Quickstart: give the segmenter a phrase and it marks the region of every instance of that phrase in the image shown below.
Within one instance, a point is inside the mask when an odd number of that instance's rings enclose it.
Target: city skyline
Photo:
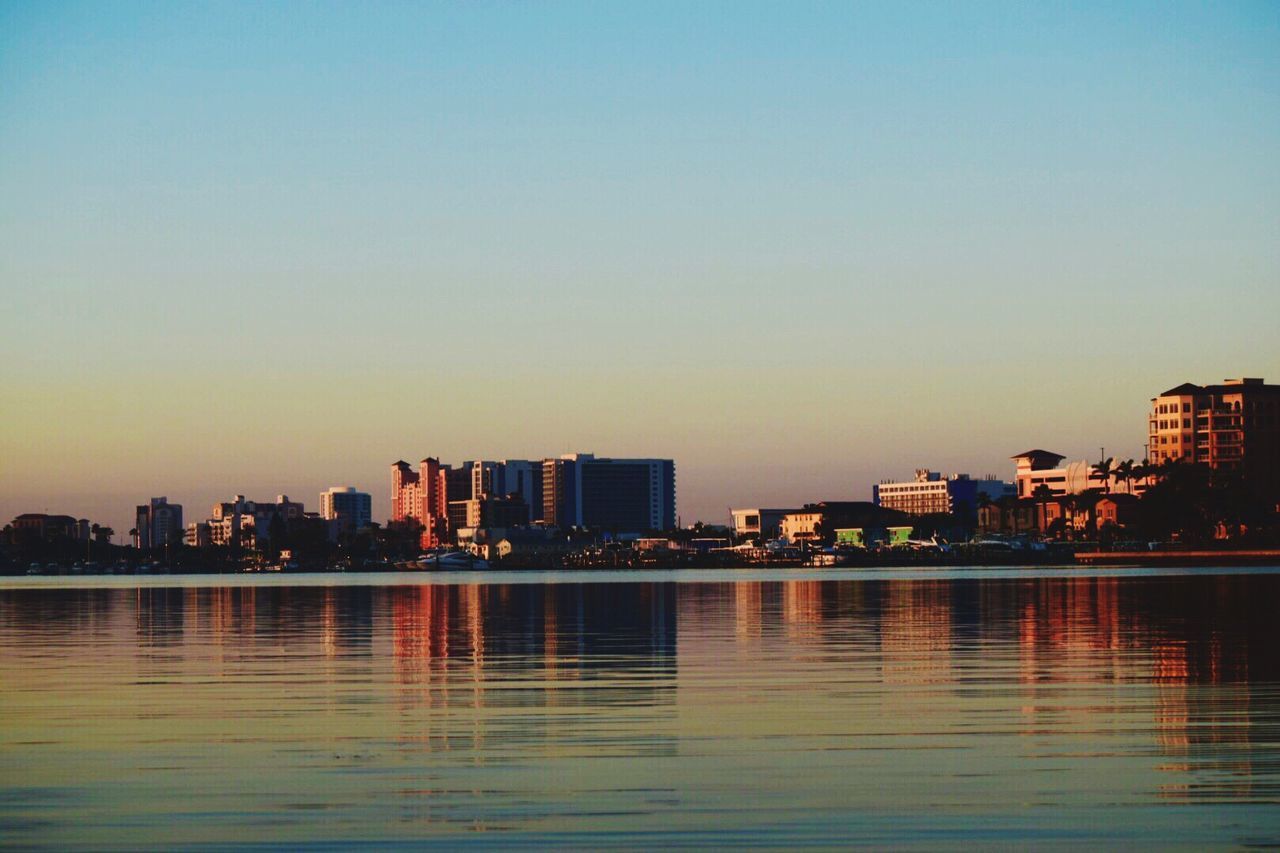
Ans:
[[[1280,374],[1273,319],[1280,314],[1280,55],[1280,13],[1272,4],[949,8],[800,5],[461,7],[159,6],[0,4],[0,272],[6,300],[0,315],[0,513],[69,512],[127,531],[134,506],[160,494],[199,512],[233,494],[299,496],[310,507],[336,482],[371,493],[375,520],[390,516],[384,469],[409,448],[446,458],[522,458],[579,451],[678,461],[681,520],[726,521],[728,506],[867,498],[872,483],[919,468],[1008,476],[1008,456],[1035,445],[1078,458],[1141,456],[1148,398],[1180,383]]]

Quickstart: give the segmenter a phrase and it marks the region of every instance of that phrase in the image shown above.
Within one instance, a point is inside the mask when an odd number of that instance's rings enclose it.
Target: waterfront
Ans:
[[[19,846],[388,843],[673,846],[913,845],[918,847],[1125,843],[1191,847],[1280,843],[1280,662],[1273,623],[1280,569],[1253,567],[1216,571],[1037,569],[1030,570],[581,572],[430,575],[12,578],[0,590],[0,843]]]

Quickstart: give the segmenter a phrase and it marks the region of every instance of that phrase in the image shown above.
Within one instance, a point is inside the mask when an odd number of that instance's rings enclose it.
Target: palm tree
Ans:
[[[1104,485],[1104,490],[1109,494],[1111,476],[1113,472],[1112,466],[1113,458],[1109,457],[1093,465],[1090,472],[1089,479],[1099,479],[1103,481]]]
[[[1134,459],[1127,459],[1117,464],[1114,470],[1115,477],[1124,482],[1126,487],[1125,492],[1131,494],[1132,492],[1132,483],[1135,464]]]
[[[1032,493],[1032,498],[1036,500],[1036,504],[1039,510],[1039,522],[1038,526],[1043,534],[1048,528],[1046,507],[1048,503],[1052,501],[1053,497],[1053,490],[1046,484],[1042,483],[1035,488]]]
[[[1134,464],[1131,470],[1130,477],[1135,482],[1140,482],[1150,479],[1155,473],[1155,466],[1147,461],[1143,461]]]

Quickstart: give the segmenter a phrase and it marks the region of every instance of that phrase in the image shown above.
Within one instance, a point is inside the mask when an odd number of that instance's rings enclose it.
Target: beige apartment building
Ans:
[[[1169,390],[1151,400],[1152,407],[1148,420],[1148,459],[1154,464],[1177,460],[1206,464],[1212,468],[1245,469],[1280,476],[1280,386],[1265,384],[1261,378],[1229,379],[1218,385],[1201,386],[1185,383]]]

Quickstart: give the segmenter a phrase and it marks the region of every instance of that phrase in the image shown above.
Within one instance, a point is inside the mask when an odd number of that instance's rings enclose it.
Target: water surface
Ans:
[[[1280,844],[1280,661],[1274,617],[1280,586],[1275,569],[1222,572],[1058,571],[687,573],[494,576],[418,576],[15,579],[0,594],[0,845],[50,847],[394,844],[578,846],[944,846],[1129,843],[1189,847]]]

